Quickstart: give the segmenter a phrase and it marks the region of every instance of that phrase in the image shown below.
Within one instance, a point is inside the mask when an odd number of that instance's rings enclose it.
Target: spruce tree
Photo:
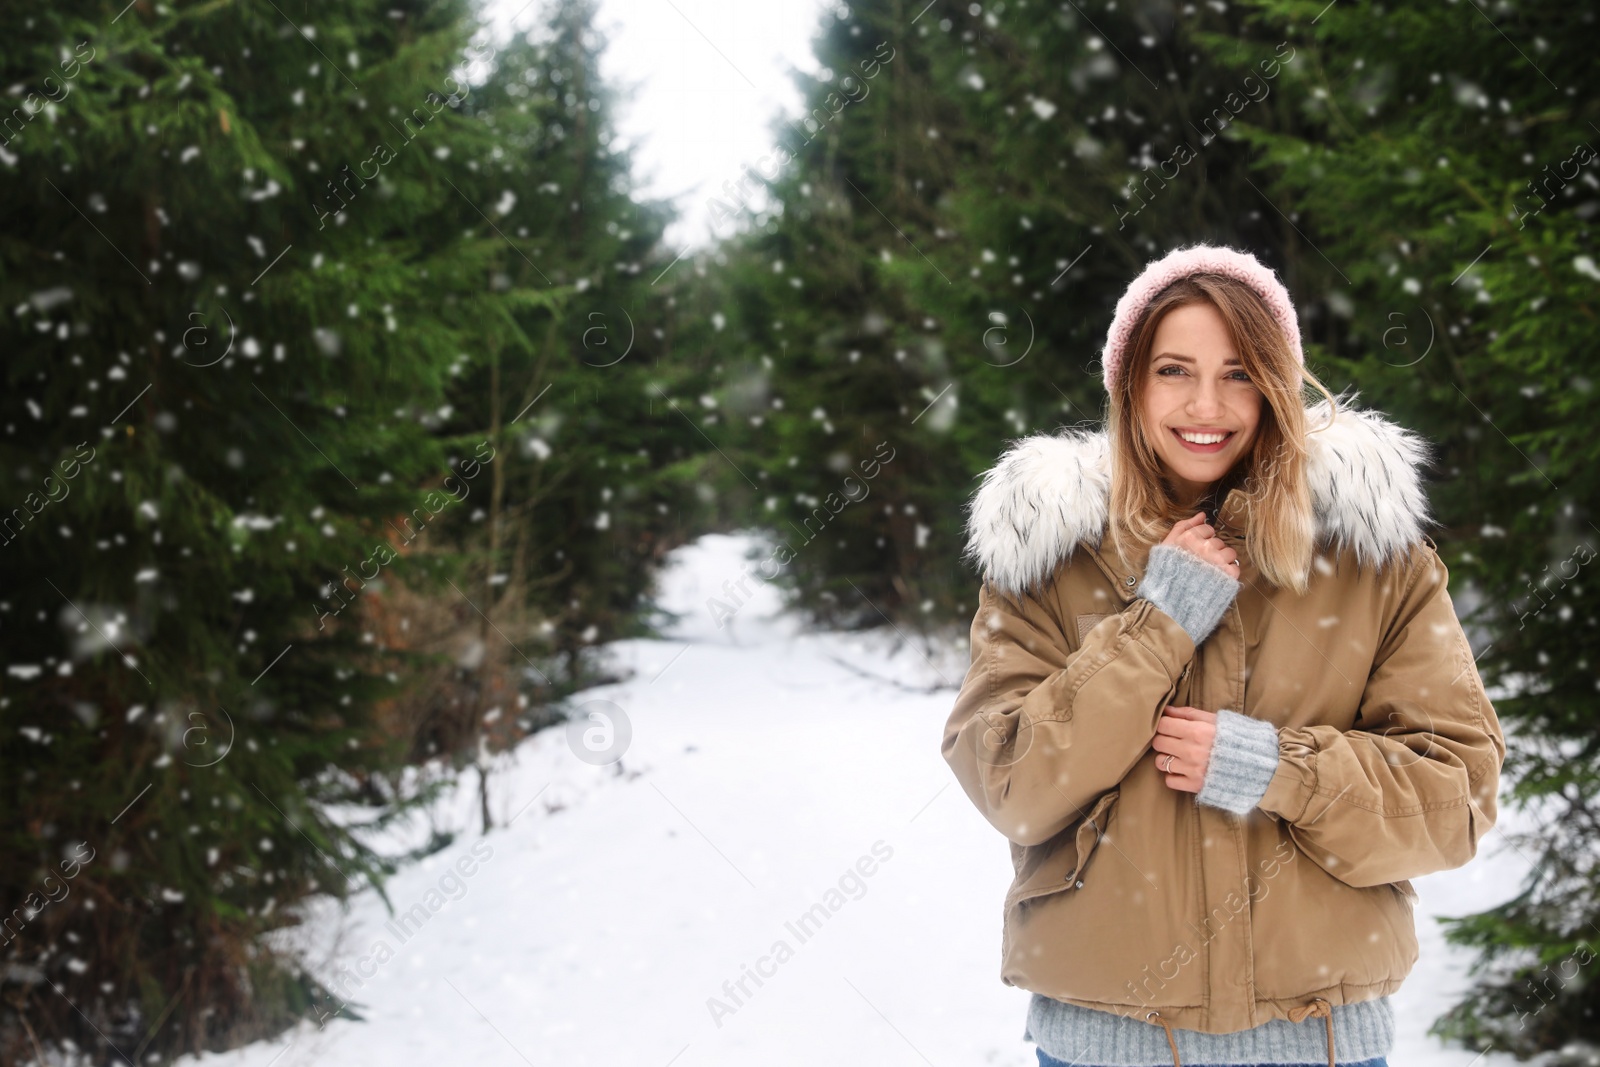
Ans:
[[[283,1026],[305,1008],[313,985],[268,949],[261,935],[294,922],[308,893],[344,896],[382,878],[386,862],[326,811],[335,803],[370,804],[378,821],[405,805],[380,775],[397,763],[404,741],[372,730],[373,709],[402,690],[414,664],[363,625],[361,602],[372,574],[405,571],[397,528],[446,508],[441,487],[469,456],[430,428],[458,352],[482,348],[489,326],[467,302],[488,272],[486,251],[462,237],[460,200],[444,180],[449,160],[476,151],[482,137],[457,115],[467,93],[461,70],[473,25],[464,2],[385,0],[307,11],[263,5],[4,4],[6,112],[0,155],[0,291],[8,388],[0,402],[0,620],[8,655],[0,692],[0,763],[6,797],[0,888],[7,912],[0,1060],[69,1042],[99,1059],[224,1048]]]
[[[433,620],[435,633],[415,647],[468,651],[403,699],[414,711],[417,759],[441,756],[478,770],[481,823],[492,825],[486,787],[490,754],[561,718],[568,695],[605,677],[591,652],[605,642],[652,631],[644,616],[656,564],[683,538],[677,516],[690,485],[660,442],[683,434],[655,392],[674,377],[657,368],[666,351],[666,290],[650,287],[668,261],[659,242],[668,217],[665,207],[634,197],[629,157],[612,127],[617,92],[600,80],[599,57],[605,45],[590,2],[535,7],[532,26],[493,41],[494,54],[460,111],[478,139],[471,154],[453,162],[451,178],[477,263],[459,293],[463,313],[486,324],[481,342],[453,359],[437,430],[447,441],[487,441],[497,459],[469,502],[442,530],[460,566],[383,608],[384,615]]]

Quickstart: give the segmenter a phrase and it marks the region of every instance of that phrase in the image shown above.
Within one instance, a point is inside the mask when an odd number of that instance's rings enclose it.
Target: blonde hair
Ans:
[[[1305,388],[1308,384],[1329,400],[1330,424],[1338,409],[1334,396],[1291,353],[1286,336],[1256,291],[1240,280],[1199,271],[1174,282],[1151,299],[1134,326],[1116,387],[1108,402],[1107,423],[1111,457],[1110,534],[1118,553],[1128,559],[1125,546],[1130,538],[1143,550],[1165,539],[1173,524],[1199,509],[1184,511],[1169,485],[1143,423],[1143,403],[1155,334],[1163,315],[1175,309],[1198,303],[1210,303],[1222,316],[1243,368],[1265,401],[1250,452],[1210,489],[1205,506],[1213,515],[1233,488],[1241,487],[1246,497],[1245,553],[1267,583],[1303,594],[1308,587],[1317,530],[1305,470],[1307,443]]]

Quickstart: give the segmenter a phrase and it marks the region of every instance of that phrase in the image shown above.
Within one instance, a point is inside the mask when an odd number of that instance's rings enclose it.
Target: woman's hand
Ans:
[[[1180,547],[1230,574],[1237,576],[1240,566],[1237,554],[1218,537],[1213,526],[1205,522],[1205,513],[1202,511],[1175,524],[1163,543]]]
[[[1150,747],[1158,754],[1156,767],[1165,774],[1165,784],[1176,790],[1198,794],[1202,787],[1216,733],[1217,713],[1184,706],[1167,706],[1157,724],[1157,734]]]

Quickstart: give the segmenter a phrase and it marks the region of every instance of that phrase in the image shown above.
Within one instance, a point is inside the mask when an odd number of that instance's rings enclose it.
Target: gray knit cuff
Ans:
[[[1178,546],[1161,543],[1151,546],[1144,575],[1137,589],[1137,595],[1146,599],[1175,620],[1190,636],[1197,647],[1211,634],[1241,588],[1239,580],[1196,555]]]
[[[1197,795],[1197,802],[1243,815],[1251,811],[1263,797],[1276,771],[1279,760],[1278,730],[1270,723],[1227,709],[1217,711],[1216,733],[1202,788]]]

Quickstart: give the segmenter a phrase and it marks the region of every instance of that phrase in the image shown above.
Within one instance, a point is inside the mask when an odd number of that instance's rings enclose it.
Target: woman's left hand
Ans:
[[[1167,706],[1157,724],[1157,734],[1150,747],[1158,754],[1155,766],[1163,772],[1167,786],[1180,791],[1198,793],[1202,787],[1216,733],[1217,713],[1184,706]]]

